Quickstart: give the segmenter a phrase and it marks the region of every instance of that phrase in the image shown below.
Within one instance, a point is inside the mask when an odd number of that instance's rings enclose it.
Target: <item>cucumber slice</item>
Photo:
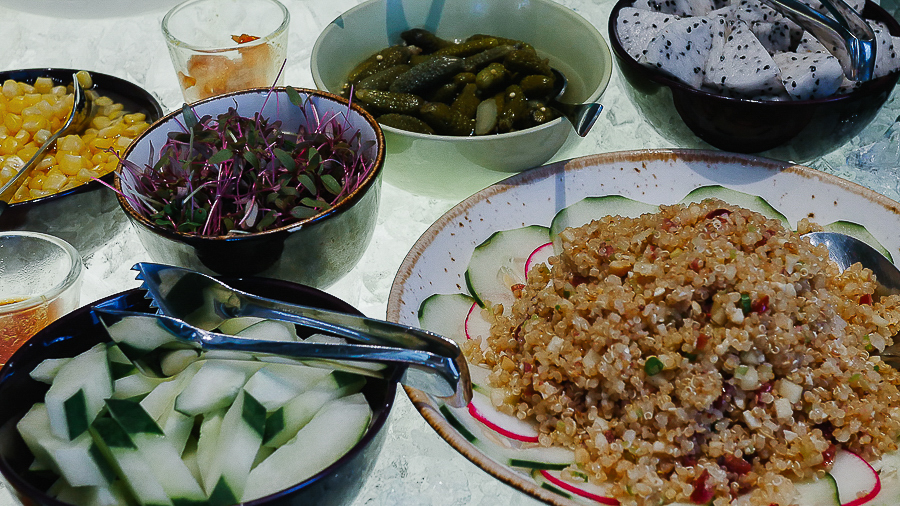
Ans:
[[[164,382],[160,384],[140,401],[142,406],[161,426],[165,425],[169,416],[174,412],[176,399],[179,395],[189,383],[194,374],[198,371],[203,362],[195,362],[176,377],[170,381]]]
[[[561,250],[558,239],[559,233],[570,227],[579,227],[606,216],[636,217],[646,213],[658,212],[658,206],[644,203],[621,195],[607,195],[603,196],[587,197],[557,212],[551,223],[550,234],[553,241],[555,254],[559,254]]]
[[[176,375],[185,369],[200,358],[200,351],[192,349],[178,349],[166,353],[161,357],[160,364],[160,369],[163,375],[167,377]]]
[[[420,326],[425,329],[451,339],[461,344],[467,339],[466,332],[466,322],[473,305],[477,304],[473,297],[463,294],[434,294],[425,299],[419,307],[418,316]]]
[[[189,440],[195,424],[195,418],[173,410],[167,419],[164,426],[162,426],[165,436],[176,450],[182,456]]]
[[[84,433],[72,440],[57,437],[51,430],[50,419],[46,404],[36,402],[17,424],[17,429],[39,465],[63,477],[68,485],[80,487],[97,486],[108,486],[114,477],[103,459],[98,457],[96,448],[89,434]]]
[[[533,251],[550,240],[550,231],[547,227],[532,225],[516,229],[495,232],[484,242],[476,247],[473,252],[465,274],[466,282],[470,292],[482,307],[489,307],[501,303],[505,311],[509,311],[515,299],[511,287],[525,282],[525,264]]]
[[[112,397],[119,399],[127,399],[145,396],[163,383],[171,381],[171,378],[161,378],[151,377],[139,372],[135,369],[133,373],[114,380]]]
[[[286,488],[303,481],[329,466],[354,446],[366,431],[372,416],[372,411],[363,394],[358,393],[330,402],[319,411],[313,419],[300,430],[291,442],[279,448],[250,472],[242,500],[249,501]],[[304,458],[296,458],[300,454]]]
[[[282,406],[291,399],[299,395],[302,391],[295,383],[287,381],[282,377],[273,372],[269,367],[264,367],[252,375],[244,387],[244,390],[251,395],[264,406],[267,412],[273,411]]]
[[[891,254],[888,249],[883,246],[864,226],[853,222],[840,220],[823,226],[824,231],[840,233],[851,236],[864,242],[876,249],[891,262],[893,263],[893,259]]]
[[[122,427],[110,417],[103,416],[95,419],[91,425],[90,432],[105,458],[111,463],[117,474],[125,483],[137,503],[142,506],[171,506],[172,502],[150,467],[149,463]]]
[[[77,356],[60,368],[45,397],[45,401],[51,422],[53,433],[58,437],[71,440],[85,432],[90,424],[105,405],[104,401],[112,395],[112,382],[105,345],[99,344]]]
[[[254,361],[240,361],[206,360],[175,400],[175,409],[184,414],[192,416],[227,407],[232,404],[249,377],[264,365]]]
[[[167,344],[178,343],[177,338],[157,324],[156,320],[151,318],[124,318],[110,325],[106,325],[102,317],[100,319],[104,324],[110,337],[118,346],[128,359],[134,361]]]
[[[76,504],[80,506],[119,506],[129,504],[134,501],[130,498],[128,490],[121,481],[116,481],[108,486],[85,486],[75,487],[63,482],[58,488],[54,496],[59,500],[68,504]]]
[[[764,198],[721,186],[719,185],[710,185],[697,188],[692,191],[678,203],[685,204],[695,202],[700,202],[706,199],[715,198],[730,204],[742,207],[759,213],[770,219],[776,219],[781,221],[785,228],[792,229],[792,227],[785,216],[768,203]]]
[[[225,409],[217,411],[203,414],[197,444],[197,449],[196,454],[197,466],[202,484],[207,491],[213,490],[216,484],[206,481],[206,477],[210,476],[210,470],[213,465],[218,440],[222,422],[225,414]]]
[[[227,410],[220,426],[216,448],[208,473],[204,478],[204,483],[216,483],[216,489],[223,494],[225,490],[233,497],[238,498],[242,496],[253,462],[261,444],[265,427],[266,415],[265,408],[243,389],[238,395],[234,403]]]
[[[310,389],[300,394],[272,413],[267,419],[263,445],[270,447],[278,447],[290,441],[316,414],[323,406],[334,400],[359,392],[365,384],[365,377],[336,371],[317,383]]]
[[[48,384],[52,384],[53,380],[63,366],[73,359],[69,357],[64,358],[46,359],[39,364],[31,371],[30,376],[34,380]]]
[[[798,494],[799,502],[801,506],[840,506],[837,485],[833,477],[829,474],[825,474],[821,479],[816,479],[795,484]]]
[[[233,335],[244,338],[274,341],[297,341],[298,339],[295,326],[293,324],[276,320],[261,320],[241,330]]]
[[[238,317],[234,318],[231,318],[221,323],[218,328],[218,332],[230,335],[235,335],[248,327],[261,321],[263,321],[263,318],[253,317]]]
[[[112,417],[127,435],[143,457],[166,494],[176,503],[206,501],[206,495],[200,485],[193,477],[181,458],[181,451],[167,439],[163,430],[139,403],[130,400],[118,399],[107,399],[107,406]]]

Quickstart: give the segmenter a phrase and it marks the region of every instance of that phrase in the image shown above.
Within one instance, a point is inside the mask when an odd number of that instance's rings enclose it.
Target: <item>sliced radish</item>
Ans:
[[[843,506],[859,506],[865,504],[878,495],[881,489],[881,482],[878,474],[867,461],[854,453],[846,450],[839,450],[835,455],[833,467],[830,473],[834,479],[837,487],[839,503]]]
[[[465,334],[467,339],[471,339],[481,337],[485,339],[489,336],[491,325],[489,321],[485,319],[482,313],[482,309],[477,303],[473,303],[468,312],[465,321]]]
[[[540,475],[550,483],[566,491],[602,504],[613,506],[619,505],[619,501],[607,495],[608,487],[595,485],[588,482],[576,483],[562,479],[561,471],[544,469],[539,471]]]
[[[435,294],[428,297],[422,302],[418,313],[419,323],[422,328],[440,334],[461,344],[466,338],[466,321],[471,311],[473,305],[477,305],[474,298],[464,294]]]
[[[547,265],[549,269],[548,259],[554,255],[553,244],[552,242],[547,242],[534,250],[527,260],[525,266],[526,279],[528,274],[534,266],[542,263]]]
[[[473,392],[473,397],[468,406],[468,410],[472,417],[479,421],[489,428],[504,436],[518,441],[534,443],[538,443],[538,432],[532,423],[519,419],[514,416],[503,413],[494,408],[487,396]]]

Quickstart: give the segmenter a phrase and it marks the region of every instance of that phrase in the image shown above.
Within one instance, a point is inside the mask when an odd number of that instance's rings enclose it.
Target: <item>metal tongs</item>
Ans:
[[[161,314],[133,313],[129,316],[154,318],[175,336],[206,349],[220,349],[274,354],[299,358],[328,359],[395,364],[405,368],[400,381],[404,384],[437,396],[453,407],[465,407],[471,399],[472,389],[467,364],[458,345],[454,341],[434,333],[396,323],[339,312],[288,303],[253,295],[233,288],[214,278],[192,270],[152,263],[138,263],[132,268],[140,273],[136,276]],[[280,320],[341,336],[364,344],[344,344],[268,341],[242,338],[211,332],[227,319],[246,316]],[[121,311],[107,311],[123,316]]]
[[[874,32],[868,23],[852,8],[842,0],[819,0],[834,18],[825,15],[797,0],[761,0],[766,4],[793,21],[812,34],[830,50],[834,49],[834,56],[838,58],[846,77],[852,81],[863,82],[873,79],[875,63],[876,42]]]

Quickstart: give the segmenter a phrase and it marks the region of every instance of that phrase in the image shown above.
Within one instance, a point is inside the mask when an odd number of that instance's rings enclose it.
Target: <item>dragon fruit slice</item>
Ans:
[[[777,52],[787,52],[793,47],[792,32],[792,27],[788,24],[786,20],[777,20],[772,22],[767,22],[763,21],[755,22],[750,25],[752,31],[769,53],[773,55]]]
[[[795,51],[798,53],[826,53],[831,54],[831,52],[825,45],[809,32],[804,31]]]
[[[692,87],[699,89],[703,81],[704,66],[709,54],[712,42],[712,36],[709,20],[703,17],[685,17],[669,23],[658,35],[651,40],[640,62],[652,66]]]
[[[665,26],[673,21],[681,19],[677,16],[631,7],[625,7],[620,10],[616,26],[618,38],[626,52],[636,60],[640,59],[650,42]]]
[[[755,36],[745,22],[737,20],[726,22],[726,30],[724,43],[714,51],[710,50],[710,60],[707,66],[705,80],[706,84],[727,94],[747,98],[756,98],[762,96],[776,96],[783,93],[779,69],[766,49]]]
[[[781,73],[781,80],[788,94],[795,100],[806,100],[826,97],[832,95],[843,84],[844,74],[838,58],[826,53],[800,53],[786,52],[777,54],[773,58]]]
[[[704,15],[715,8],[713,0],[640,0],[632,5],[633,7],[640,8],[645,8],[652,11],[681,16],[699,16]]]
[[[872,27],[875,34],[876,49],[875,50],[875,60],[874,78],[882,77],[896,71],[900,70],[900,37],[892,36],[889,32],[887,28],[882,25],[872,23]]]

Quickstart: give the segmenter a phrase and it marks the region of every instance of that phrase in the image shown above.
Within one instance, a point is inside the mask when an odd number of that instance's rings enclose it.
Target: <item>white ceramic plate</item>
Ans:
[[[466,293],[464,274],[473,249],[495,232],[534,224],[548,226],[556,212],[588,196],[618,194],[651,204],[677,203],[695,187],[717,184],[762,197],[785,215],[793,226],[805,216],[822,225],[844,219],[862,224],[894,255],[900,247],[900,204],[859,185],[809,168],[757,157],[709,151],[672,150],[621,152],[589,156],[547,165],[512,177],[479,192],[454,207],[432,225],[416,243],[402,264],[394,281],[388,301],[387,319],[409,325],[418,325],[418,310],[424,298],[437,293]],[[407,393],[426,421],[454,448],[485,471],[516,488],[550,504],[565,506],[580,504],[540,487],[528,475],[499,463],[471,444],[441,413],[439,402],[417,390],[407,388]]]

